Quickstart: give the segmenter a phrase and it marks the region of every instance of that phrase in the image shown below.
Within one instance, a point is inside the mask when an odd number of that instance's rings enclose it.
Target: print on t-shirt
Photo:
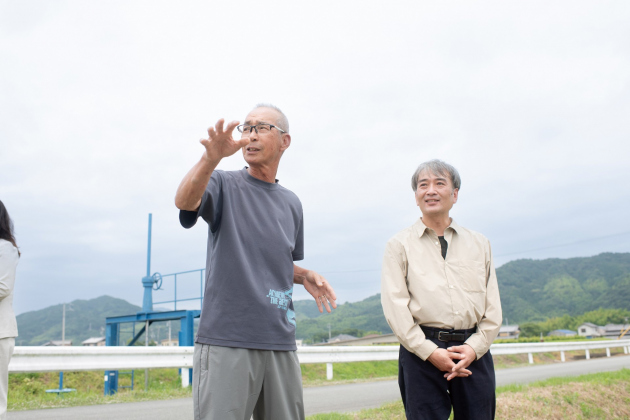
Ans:
[[[278,309],[287,311],[287,318],[288,322],[294,326],[296,326],[295,312],[290,308],[292,301],[293,286],[285,289],[280,290],[276,290],[270,289],[267,297],[270,298],[270,304],[277,305]]]

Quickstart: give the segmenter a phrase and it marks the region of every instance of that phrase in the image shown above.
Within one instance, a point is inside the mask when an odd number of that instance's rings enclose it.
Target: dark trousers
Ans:
[[[447,420],[450,415],[452,406],[455,420],[494,420],[496,404],[495,389],[496,385],[493,361],[489,351],[480,359],[472,362],[467,369],[473,373],[469,377],[461,378],[455,378],[449,381],[444,378],[444,374],[428,361],[424,361],[400,345],[399,360],[399,385],[407,419],[412,420]],[[443,342],[436,339],[430,339],[441,348],[463,344],[458,342]]]

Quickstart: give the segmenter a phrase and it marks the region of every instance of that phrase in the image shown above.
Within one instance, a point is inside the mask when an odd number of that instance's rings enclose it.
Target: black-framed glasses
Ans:
[[[255,125],[248,125],[242,124],[236,127],[239,132],[243,134],[250,134],[253,129],[257,134],[266,133],[270,132],[272,128],[275,128],[282,133],[286,133],[287,132],[272,124],[264,123],[260,123]]]

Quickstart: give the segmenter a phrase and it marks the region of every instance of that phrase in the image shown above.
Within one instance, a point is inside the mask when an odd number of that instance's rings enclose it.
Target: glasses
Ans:
[[[254,125],[248,125],[242,124],[236,127],[239,132],[243,134],[250,134],[253,129],[257,134],[261,134],[270,132],[272,128],[275,128],[282,133],[286,133],[287,132],[274,125],[266,123],[261,123]]]

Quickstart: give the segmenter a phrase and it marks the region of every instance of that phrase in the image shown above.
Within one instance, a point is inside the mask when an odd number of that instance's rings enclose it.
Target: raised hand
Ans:
[[[294,264],[294,283],[303,285],[306,290],[313,296],[318,306],[320,313],[323,313],[323,307],[325,307],[327,312],[331,313],[331,306],[336,309],[336,295],[332,287],[324,277],[314,271],[302,268]]]
[[[239,140],[234,140],[232,136],[233,131],[239,123],[236,121],[230,122],[224,130],[224,120],[220,119],[215,126],[208,129],[208,139],[199,140],[205,149],[203,156],[198,163],[194,165],[181,182],[177,190],[175,198],[175,206],[181,210],[195,211],[199,208],[203,194],[213,172],[222,158],[233,155],[237,151],[249,143],[249,137],[244,137]]]
[[[231,121],[224,129],[224,119],[219,119],[215,126],[208,128],[208,138],[200,140],[200,143],[206,148],[204,157],[212,162],[219,162],[222,158],[230,156],[249,143],[249,137],[244,137],[238,140],[234,140],[232,134],[234,130],[238,125],[239,121]]]
[[[320,313],[323,313],[322,303],[325,307],[327,312],[331,312],[330,304],[333,308],[337,308],[336,299],[336,295],[332,287],[323,276],[311,270],[309,270],[303,283],[304,287],[315,299]]]

